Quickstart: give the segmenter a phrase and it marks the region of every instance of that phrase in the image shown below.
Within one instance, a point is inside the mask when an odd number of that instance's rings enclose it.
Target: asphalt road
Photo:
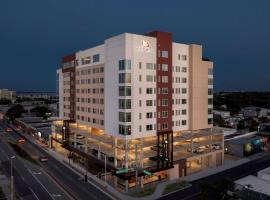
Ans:
[[[222,178],[229,178],[233,180],[236,180],[240,178],[244,177],[248,175],[255,174],[259,171],[270,166],[270,154],[269,154],[251,161],[249,162],[238,166],[221,172],[192,182],[191,181],[192,187],[188,188],[184,190],[173,193],[164,197],[160,198],[160,200],[180,200],[178,199],[185,200],[195,200],[200,199],[200,191],[201,187],[200,185],[204,182],[214,183]]]
[[[111,198],[109,197],[103,192],[91,184],[87,183],[84,183],[80,176],[74,172],[57,160],[51,156],[43,149],[39,146],[33,142],[29,140],[27,140],[25,144],[24,149],[25,149],[32,154],[46,155],[48,158],[48,162],[46,163],[40,163],[40,165],[43,169],[45,171],[63,188],[75,199],[88,200],[110,200]],[[17,136],[13,136],[19,138],[18,134]]]
[[[0,145],[0,156],[1,164],[5,172],[9,177],[11,173],[10,165],[11,167],[10,157],[14,155],[16,155],[16,157],[13,161],[13,166],[12,170],[14,179],[14,184],[17,195],[21,198],[26,199],[33,200],[31,199],[40,200],[53,200],[52,196],[51,195],[42,185],[34,175],[31,169],[27,167],[26,163],[25,163],[20,159],[6,142],[2,135],[1,134]],[[0,133],[3,134],[7,134],[5,133]]]

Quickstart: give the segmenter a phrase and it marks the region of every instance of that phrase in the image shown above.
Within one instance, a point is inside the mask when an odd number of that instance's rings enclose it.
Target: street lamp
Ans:
[[[11,170],[10,168],[11,172],[11,200],[15,199],[14,198],[13,194],[14,186],[13,172],[12,167],[13,169],[12,165],[13,167],[13,162],[12,162],[15,157],[16,156],[12,156],[10,157],[11,165]]]

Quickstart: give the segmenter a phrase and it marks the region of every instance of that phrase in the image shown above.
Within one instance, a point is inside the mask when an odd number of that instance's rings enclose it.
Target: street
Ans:
[[[192,185],[193,186],[184,190],[173,193],[164,197],[160,198],[160,200],[174,200],[178,199],[185,200],[195,200],[200,198],[200,189],[201,189],[200,185],[205,182],[213,183],[218,180],[219,180],[224,177],[229,178],[233,180],[236,180],[251,174],[255,174],[259,171],[270,166],[270,157],[269,155],[265,155],[264,157],[253,160],[249,162],[230,169],[221,172],[201,179],[196,180],[191,182]]]
[[[14,178],[14,184],[16,193],[20,198],[29,199],[34,199],[45,200],[56,199],[53,196],[44,185],[50,185],[51,188],[53,188],[59,198],[58,199],[68,199],[59,188],[45,175],[38,170],[38,167],[33,165],[22,159],[17,155],[15,153],[9,145],[6,143],[6,136],[2,135],[7,133],[1,133],[0,148],[0,158],[2,166],[6,175],[10,176],[11,170],[11,166],[10,168],[11,162],[10,160],[13,155],[17,156],[12,160],[13,164],[12,171]]]
[[[97,199],[107,200],[111,199],[103,192],[102,192],[94,186],[88,183],[84,183],[80,176],[68,168],[60,162],[51,156],[43,149],[39,146],[31,141],[26,140],[25,144],[23,144],[28,153],[31,152],[31,155],[37,156],[44,155],[48,157],[48,162],[44,163],[39,163],[41,168],[55,180],[72,198],[76,199],[99,200]],[[7,134],[9,134],[16,139],[20,139],[19,133],[12,132]],[[33,181],[37,182],[36,179],[31,178],[31,183]],[[1,124],[1,127],[4,129],[6,125]],[[52,199],[52,197],[50,196],[43,199]],[[37,184],[40,189],[45,190],[38,184]],[[32,188],[34,192],[35,188]],[[42,191],[45,193],[47,191]],[[48,186],[46,183],[46,187]],[[7,145],[2,145],[5,146]]]

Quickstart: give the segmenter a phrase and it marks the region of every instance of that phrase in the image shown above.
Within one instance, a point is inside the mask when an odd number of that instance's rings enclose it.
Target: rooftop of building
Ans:
[[[229,140],[227,140],[227,142],[235,144],[244,145],[244,144],[248,144],[257,140],[261,140],[262,139],[258,136],[254,135],[250,136],[242,137],[238,138]]]
[[[251,190],[268,195],[270,196],[270,182],[269,178],[270,172],[270,167],[268,168],[267,168],[258,172],[258,176],[250,175],[240,179],[236,180],[235,183],[236,185],[240,185],[247,188],[247,189]]]

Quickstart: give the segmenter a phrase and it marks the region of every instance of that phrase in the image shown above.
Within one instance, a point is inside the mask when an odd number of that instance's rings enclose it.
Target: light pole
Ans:
[[[107,169],[107,165],[106,167],[107,163],[106,164],[107,157],[105,153],[105,177],[104,175],[105,187],[106,187],[107,182],[106,181],[106,177],[107,179],[106,175]]]
[[[10,167],[11,173],[11,200],[15,199],[14,198],[14,197],[13,193],[15,192],[13,192],[14,188],[14,184],[13,173],[12,167],[13,169],[13,162],[12,162],[15,157],[16,156],[12,156],[10,157],[11,165],[11,169]]]

